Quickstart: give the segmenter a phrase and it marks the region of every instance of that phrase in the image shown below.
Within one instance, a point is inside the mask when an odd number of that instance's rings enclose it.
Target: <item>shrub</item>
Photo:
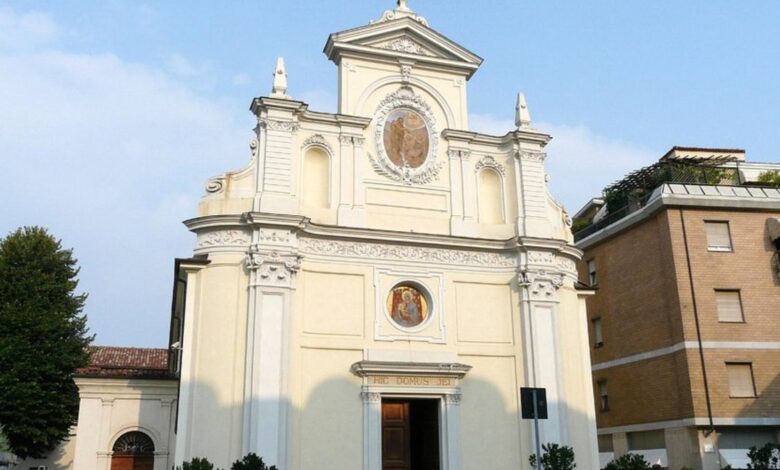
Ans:
[[[231,470],[277,470],[277,466],[266,466],[262,459],[255,454],[254,453],[250,453],[243,458],[243,460],[238,460],[231,465]]]
[[[202,458],[195,457],[191,461],[183,463],[183,467],[178,467],[177,470],[214,470],[214,465],[209,462],[206,458]]]
[[[651,466],[642,455],[638,454],[628,453],[610,462],[605,466],[604,470],[650,470]]]
[[[773,185],[780,186],[780,171],[774,170],[771,170],[760,173],[757,180],[760,183]]]
[[[568,446],[560,446],[554,443],[542,444],[543,454],[541,458],[541,467],[545,470],[572,470],[576,468],[574,450]],[[529,458],[529,462],[534,470],[537,464],[536,459],[536,455],[532,454]]]
[[[768,443],[760,448],[754,446],[749,449],[748,455],[750,462],[748,465],[748,469],[755,470],[761,470],[780,469],[780,446],[773,443]]]

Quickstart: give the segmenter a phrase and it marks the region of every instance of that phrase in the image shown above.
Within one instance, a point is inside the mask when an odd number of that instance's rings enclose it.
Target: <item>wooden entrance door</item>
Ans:
[[[382,405],[382,470],[411,470],[410,453],[410,431],[409,412],[410,405],[409,401],[383,400]]]
[[[111,459],[111,470],[153,470],[154,464],[154,455],[130,455],[114,454]]]
[[[440,470],[440,462],[438,400],[423,399],[417,400],[382,400],[382,470]]]

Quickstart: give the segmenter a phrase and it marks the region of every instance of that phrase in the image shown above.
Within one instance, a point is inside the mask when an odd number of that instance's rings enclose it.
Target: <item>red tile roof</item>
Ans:
[[[168,350],[159,348],[140,348],[118,347],[95,346],[90,348],[91,352],[91,360],[89,366],[77,370],[75,376],[80,377],[133,378],[151,378],[164,379],[175,378],[168,370]]]

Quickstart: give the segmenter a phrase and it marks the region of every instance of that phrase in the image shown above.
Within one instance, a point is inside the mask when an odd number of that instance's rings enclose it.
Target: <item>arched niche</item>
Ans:
[[[501,224],[505,223],[505,210],[503,184],[502,175],[493,168],[486,167],[479,170],[477,174],[478,183],[479,223],[484,224]]]
[[[304,149],[302,184],[302,202],[304,207],[321,208],[329,208],[331,204],[331,157],[327,150],[319,146],[310,146]]]

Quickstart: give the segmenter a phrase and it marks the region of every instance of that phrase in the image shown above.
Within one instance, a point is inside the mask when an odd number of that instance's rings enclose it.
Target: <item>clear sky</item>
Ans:
[[[269,93],[275,57],[286,57],[291,95],[320,111],[335,111],[336,68],[321,52],[329,33],[366,24],[394,6],[394,0],[258,0],[253,2],[96,0],[92,1],[14,0],[0,3],[0,176],[7,200],[0,208],[0,237],[21,225],[44,225],[73,249],[82,267],[80,288],[90,293],[86,311],[98,344],[166,346],[174,258],[191,256],[194,239],[180,222],[193,215],[207,177],[246,165],[253,122],[248,107],[252,97]],[[511,1],[409,0],[409,6],[427,18],[432,27],[486,59],[469,84],[471,125],[476,130],[502,134],[512,127],[515,93],[525,91],[535,126],[552,134],[547,163],[552,193],[573,212],[625,172],[650,163],[674,145],[746,148],[749,160],[779,162],[780,119],[780,2],[776,0],[611,0]]]

